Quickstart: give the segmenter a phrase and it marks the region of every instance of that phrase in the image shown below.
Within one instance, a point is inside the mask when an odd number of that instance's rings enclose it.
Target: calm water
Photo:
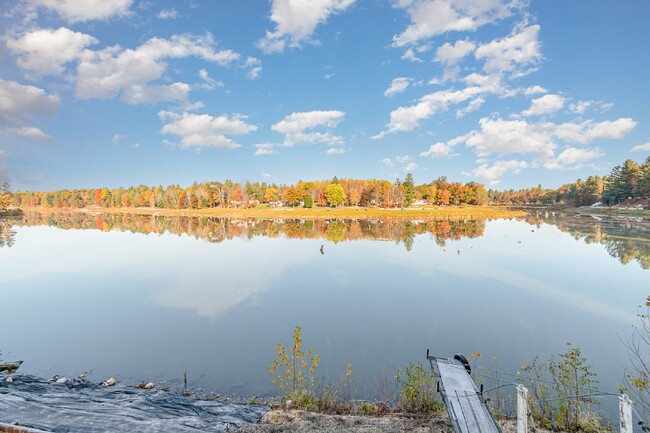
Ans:
[[[191,388],[248,396],[274,393],[267,370],[277,342],[289,342],[293,326],[301,325],[306,346],[313,346],[322,359],[319,374],[335,382],[352,362],[361,397],[370,395],[380,377],[393,377],[399,366],[424,360],[427,347],[436,355],[481,352],[480,364],[491,369],[493,356],[499,356],[499,370],[515,373],[523,361],[565,352],[567,341],[581,348],[599,375],[601,389],[616,391],[627,358],[620,340],[629,338],[637,309],[649,293],[650,229],[647,225],[539,215],[517,220],[412,222],[394,221],[267,221],[119,216],[48,215],[32,214],[18,220],[2,222],[0,239],[1,357],[5,360],[24,359],[23,371],[44,376],[56,374],[70,376],[92,369],[91,379],[100,380],[112,375],[125,383],[152,380],[178,385],[186,368]]]

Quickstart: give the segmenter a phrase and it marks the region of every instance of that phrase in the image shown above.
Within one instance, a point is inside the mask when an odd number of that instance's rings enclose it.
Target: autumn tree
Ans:
[[[325,196],[328,202],[331,207],[336,207],[346,202],[345,192],[343,188],[340,184],[336,183],[332,183],[326,188],[325,192]]]
[[[13,201],[13,197],[10,186],[8,182],[4,182],[0,187],[0,211],[4,211],[11,205]]]

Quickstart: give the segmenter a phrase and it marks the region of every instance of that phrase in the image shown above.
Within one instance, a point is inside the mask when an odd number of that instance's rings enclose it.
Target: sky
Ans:
[[[650,1],[574,0],[569,2],[530,0],[182,0],[4,0],[0,5],[0,182],[9,181],[15,190],[41,190],[175,184],[186,186],[196,181],[223,180],[285,183],[330,178],[361,178],[402,179],[411,172],[417,184],[445,176],[451,181],[479,181],[493,188],[555,187],[591,175],[603,175],[628,158],[641,163],[650,153],[650,25]]]

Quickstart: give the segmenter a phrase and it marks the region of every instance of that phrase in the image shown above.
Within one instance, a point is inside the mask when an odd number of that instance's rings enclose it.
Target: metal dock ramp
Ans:
[[[466,359],[458,354],[454,359],[429,356],[427,352],[427,357],[436,375],[439,379],[438,390],[441,394],[449,415],[455,433],[502,433],[486,407],[484,399],[469,374],[469,363],[465,365],[459,361]]]

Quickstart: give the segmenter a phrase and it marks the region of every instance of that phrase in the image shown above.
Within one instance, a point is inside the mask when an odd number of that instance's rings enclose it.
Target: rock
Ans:
[[[12,377],[7,377],[6,380],[7,383],[13,383],[13,381],[14,381]]]
[[[63,384],[67,383],[68,379],[64,377],[62,377],[58,379],[57,378],[56,383],[60,383]]]
[[[102,385],[108,387],[113,386],[116,384],[116,380],[112,377],[111,377],[102,383]]]
[[[147,389],[154,389],[155,386],[153,382],[147,382],[148,383],[144,384],[144,387],[142,388]]]

